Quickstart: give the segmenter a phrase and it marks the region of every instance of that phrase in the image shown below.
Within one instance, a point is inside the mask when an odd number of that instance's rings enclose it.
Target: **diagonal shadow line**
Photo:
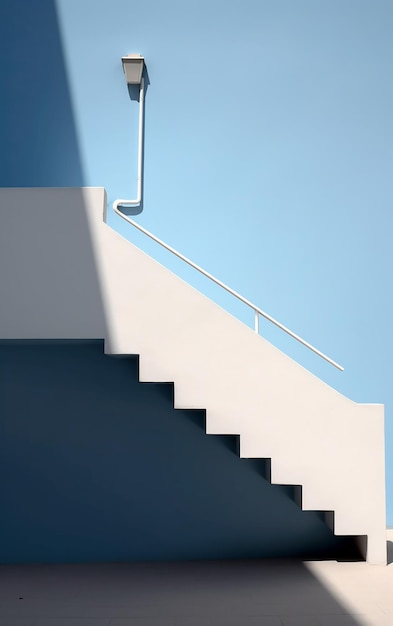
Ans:
[[[138,357],[112,358],[103,355],[103,341],[36,341],[0,342],[0,397],[3,405],[0,420],[0,468],[8,480],[0,484],[0,497],[4,510],[0,520],[0,562],[103,560],[165,560],[267,557],[338,558],[346,542],[334,536],[314,512],[302,512],[288,496],[292,490],[270,485],[261,473],[266,464],[258,461],[241,459],[233,452],[237,437],[208,435],[200,428],[201,411],[174,410],[172,399],[173,385],[138,382]],[[24,515],[18,515],[22,502]]]

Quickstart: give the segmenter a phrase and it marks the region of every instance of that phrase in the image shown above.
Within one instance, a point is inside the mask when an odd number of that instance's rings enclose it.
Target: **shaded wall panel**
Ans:
[[[262,477],[262,463],[238,458],[236,438],[206,435],[204,431],[204,411],[173,410],[173,385],[138,383],[138,357],[116,358],[104,356],[102,341],[63,342],[59,341],[3,341],[0,346],[0,499],[2,506],[0,521],[0,562],[58,562],[199,559],[337,555],[349,546],[349,541],[335,538],[316,513],[300,511],[283,488],[273,487]]]

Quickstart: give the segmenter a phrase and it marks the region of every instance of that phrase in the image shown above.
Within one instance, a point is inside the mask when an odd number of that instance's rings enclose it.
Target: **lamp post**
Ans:
[[[143,133],[144,111],[144,80],[143,76],[144,64],[144,57],[138,54],[131,54],[122,58],[123,70],[125,74],[126,81],[128,85],[139,85],[139,112],[138,135],[138,164],[137,187],[137,195],[135,199],[117,199],[113,204],[113,209],[118,215],[123,216],[119,208],[136,207],[141,205],[142,198],[143,151]]]

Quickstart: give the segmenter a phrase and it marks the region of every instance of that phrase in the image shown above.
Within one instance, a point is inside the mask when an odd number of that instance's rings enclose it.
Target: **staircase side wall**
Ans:
[[[86,212],[86,194],[95,207],[102,220],[105,189],[57,188],[34,189],[30,188],[2,188],[0,194],[0,337],[4,339],[83,338],[103,338],[106,333],[104,312],[88,220]]]

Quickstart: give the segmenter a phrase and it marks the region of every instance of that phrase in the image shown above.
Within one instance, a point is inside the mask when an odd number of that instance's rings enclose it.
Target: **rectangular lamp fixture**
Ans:
[[[140,84],[141,82],[144,65],[144,59],[141,55],[137,54],[131,54],[122,58],[122,62],[127,84]]]

